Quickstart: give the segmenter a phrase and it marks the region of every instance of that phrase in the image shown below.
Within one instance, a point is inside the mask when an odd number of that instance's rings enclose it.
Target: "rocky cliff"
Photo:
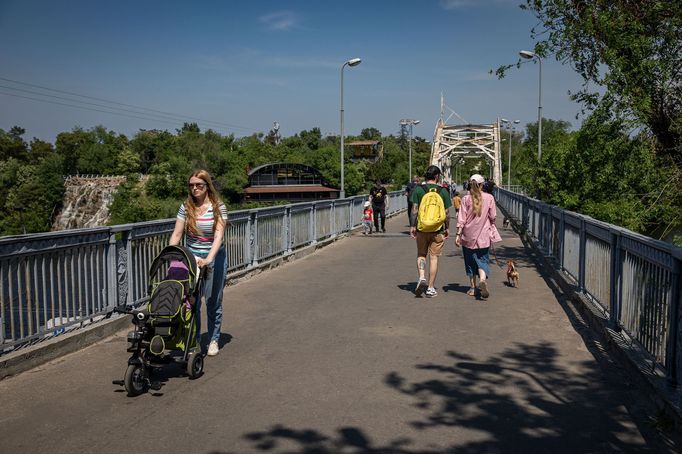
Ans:
[[[115,192],[119,185],[126,180],[124,176],[68,176],[65,181],[65,192],[62,210],[56,217],[52,227],[52,231],[81,228],[105,226],[109,218],[109,209]]]

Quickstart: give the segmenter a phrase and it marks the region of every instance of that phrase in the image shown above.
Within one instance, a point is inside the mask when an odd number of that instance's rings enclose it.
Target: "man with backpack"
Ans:
[[[445,240],[449,235],[449,228],[451,200],[448,190],[437,184],[442,172],[437,166],[430,165],[425,172],[425,183],[416,186],[412,193],[413,210],[410,225],[410,235],[417,240],[417,265],[419,276],[417,285],[414,292],[418,296],[425,292],[425,297],[434,297],[438,295],[434,286],[438,267],[438,259],[442,252]],[[429,273],[428,284],[425,277],[427,252],[429,256]]]

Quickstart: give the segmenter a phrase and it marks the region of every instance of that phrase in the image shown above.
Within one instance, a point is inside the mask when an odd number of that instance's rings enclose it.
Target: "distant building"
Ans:
[[[257,201],[287,201],[296,202],[325,199],[334,199],[339,197],[339,190],[329,186],[317,169],[303,164],[283,163],[273,163],[260,166],[253,169],[248,173],[249,181],[249,186],[245,188],[243,194],[244,200]]]
[[[380,141],[372,140],[361,140],[348,143],[344,146],[348,147],[350,159],[354,161],[359,160],[366,160],[375,161],[383,159],[383,145]]]

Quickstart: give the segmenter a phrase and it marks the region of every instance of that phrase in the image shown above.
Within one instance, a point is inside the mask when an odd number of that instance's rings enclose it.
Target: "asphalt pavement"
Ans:
[[[466,296],[468,285],[461,254],[450,237],[441,258],[435,298],[415,297],[416,271],[416,244],[407,234],[406,215],[402,214],[387,221],[387,233],[364,236],[358,232],[308,256],[225,288],[222,348],[218,356],[206,358],[205,375],[190,381],[178,367],[168,367],[161,376],[163,387],[132,399],[111,380],[122,379],[127,363],[125,331],[99,343],[25,373],[0,381],[0,453],[117,453],[128,452],[161,453],[557,453],[674,452],[674,447],[658,437],[657,422],[631,382],[559,293],[534,265],[533,257],[513,231],[500,228],[504,241],[496,247],[497,260],[516,259],[520,273],[520,288],[507,287],[505,270],[494,263],[487,301]]]

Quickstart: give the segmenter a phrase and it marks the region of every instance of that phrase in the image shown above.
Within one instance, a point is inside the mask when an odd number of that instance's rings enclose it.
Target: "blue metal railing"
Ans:
[[[597,304],[607,318],[610,328],[623,332],[650,355],[653,366],[661,366],[671,384],[676,384],[682,370],[682,339],[679,322],[681,297],[682,248],[635,233],[623,228],[555,207],[527,197],[501,189],[496,189],[496,197],[499,205],[517,222],[545,256],[549,257],[575,289]]]
[[[82,229],[0,238],[0,354],[13,350],[98,321],[110,315],[115,306],[121,304],[138,305],[147,300],[148,271],[153,260],[168,243],[175,224],[174,218],[155,221],[107,227]],[[230,212],[224,240],[228,258],[228,274],[257,267],[260,263],[290,254],[301,248],[335,237],[359,225],[366,196],[357,196],[352,198],[302,203],[266,208]],[[406,209],[406,199],[401,191],[390,193],[388,215]]]

